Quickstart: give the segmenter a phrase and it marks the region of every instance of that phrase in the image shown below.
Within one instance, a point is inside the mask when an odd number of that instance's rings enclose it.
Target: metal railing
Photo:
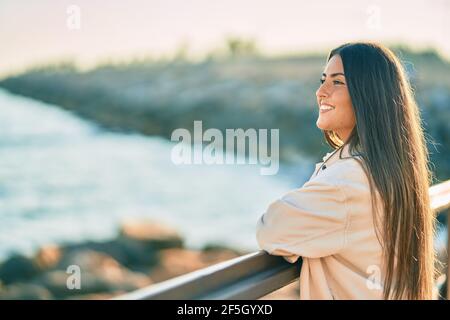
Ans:
[[[270,255],[263,251],[258,251],[204,268],[178,277],[173,278],[115,298],[119,300],[156,300],[165,299],[170,300],[187,299],[210,299],[214,300],[245,299],[255,300],[271,293],[299,279],[302,259],[293,264],[287,262],[283,257]],[[447,210],[447,226],[450,221],[450,180],[433,186],[429,190],[432,209],[438,214],[444,214]],[[448,283],[450,272],[450,255],[447,255],[447,300],[450,296],[450,287]],[[450,228],[447,228],[447,252],[450,247]]]

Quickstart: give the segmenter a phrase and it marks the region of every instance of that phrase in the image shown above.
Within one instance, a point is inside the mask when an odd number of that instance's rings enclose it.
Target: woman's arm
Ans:
[[[349,218],[345,196],[340,187],[332,183],[326,175],[309,181],[302,187],[288,193],[280,199],[272,203],[258,221],[257,226],[256,238],[259,246],[270,254],[283,256],[289,262],[296,262],[299,256],[317,258],[334,254],[338,252],[344,247]]]

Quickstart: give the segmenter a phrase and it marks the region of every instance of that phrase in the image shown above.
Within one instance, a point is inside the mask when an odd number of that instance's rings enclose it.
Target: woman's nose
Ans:
[[[328,94],[324,87],[323,83],[317,90],[316,92],[316,96],[319,98],[322,98],[328,96]]]

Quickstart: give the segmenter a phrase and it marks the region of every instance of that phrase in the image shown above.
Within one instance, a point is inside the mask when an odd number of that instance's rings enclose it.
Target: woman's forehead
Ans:
[[[337,73],[344,73],[343,64],[341,59],[339,55],[334,55],[328,62],[325,68],[324,73],[328,75],[330,74]]]

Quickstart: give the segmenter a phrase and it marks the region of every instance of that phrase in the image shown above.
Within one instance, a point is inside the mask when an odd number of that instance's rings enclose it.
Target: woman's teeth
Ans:
[[[334,107],[326,105],[321,105],[320,108],[321,111],[327,111],[335,109]]]

